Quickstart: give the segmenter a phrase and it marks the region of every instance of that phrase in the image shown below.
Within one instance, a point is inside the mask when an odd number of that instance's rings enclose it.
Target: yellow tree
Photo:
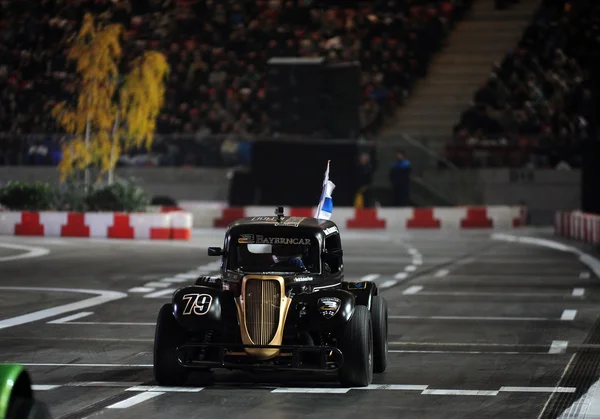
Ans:
[[[122,151],[135,147],[144,147],[149,150],[152,145],[156,124],[156,120],[163,105],[166,87],[165,80],[170,70],[166,57],[161,53],[153,51],[148,51],[132,62],[132,70],[124,77],[124,82],[119,91],[119,101],[115,117],[113,122],[112,141],[107,159],[102,161],[102,169],[108,172],[108,183],[112,184],[114,180],[114,168]]]
[[[118,82],[118,66],[122,53],[120,43],[122,29],[120,25],[96,25],[92,14],[85,14],[80,31],[69,40],[70,46],[67,57],[69,60],[76,61],[76,71],[78,75],[78,95],[76,104],[71,104],[66,101],[57,104],[51,113],[70,136],[63,146],[63,156],[58,169],[62,180],[73,174],[74,169],[85,170],[85,186],[89,184],[89,166],[105,166],[111,147],[111,131],[115,113],[113,100]]]

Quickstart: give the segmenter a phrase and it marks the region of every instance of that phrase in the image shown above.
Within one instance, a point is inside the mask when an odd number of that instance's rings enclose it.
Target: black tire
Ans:
[[[51,419],[50,412],[45,404],[33,398],[17,398],[11,401],[7,414],[6,419]]]
[[[176,348],[187,340],[188,333],[179,325],[173,315],[173,309],[171,303],[162,306],[159,312],[155,331],[154,352],[154,377],[158,384],[164,386],[181,386],[185,384],[189,376],[189,370],[179,364],[177,357]]]
[[[387,302],[384,297],[377,295],[372,297],[371,314],[373,329],[373,367],[374,373],[381,373],[386,370],[388,362],[388,311]]]
[[[342,352],[344,359],[343,364],[339,371],[339,380],[342,385],[346,387],[364,387],[370,385],[373,379],[373,331],[370,313],[366,306],[357,305],[352,316],[344,328],[341,336],[339,340],[339,348]]]

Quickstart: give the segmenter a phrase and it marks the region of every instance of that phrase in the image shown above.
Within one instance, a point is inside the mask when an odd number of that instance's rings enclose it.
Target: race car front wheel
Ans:
[[[352,316],[344,328],[339,340],[339,348],[342,352],[344,360],[342,366],[339,371],[339,380],[342,385],[348,387],[365,387],[372,383],[373,375],[373,333],[371,315],[366,306],[357,305]]]
[[[190,372],[178,363],[176,351],[177,347],[184,343],[188,334],[178,323],[174,317],[172,304],[164,304],[160,310],[158,316],[155,333],[154,350],[154,377],[158,384],[164,386],[181,386],[186,383]]]
[[[387,302],[384,297],[377,295],[372,298],[371,314],[373,327],[374,368],[374,373],[381,373],[386,370],[388,361],[388,311]]]

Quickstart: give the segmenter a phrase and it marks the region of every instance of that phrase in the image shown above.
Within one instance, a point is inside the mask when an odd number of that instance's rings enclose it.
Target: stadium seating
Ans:
[[[203,165],[216,159],[227,165],[226,151],[238,148],[240,139],[270,134],[266,106],[264,76],[266,59],[273,56],[326,56],[331,60],[360,60],[363,71],[362,127],[367,133],[377,129],[409,93],[416,79],[424,75],[430,58],[440,46],[444,36],[469,7],[470,0],[352,1],[286,0],[282,1],[252,0],[207,1],[203,0],[158,1],[108,0],[55,1],[41,0],[34,2],[0,1],[0,123],[0,163],[55,164],[60,158],[60,139],[48,136],[58,131],[49,113],[53,103],[75,94],[73,68],[65,59],[64,49],[66,38],[75,32],[84,12],[90,11],[106,20],[123,24],[126,30],[124,71],[128,60],[148,48],[161,50],[167,54],[172,70],[168,83],[167,104],[158,121],[158,134],[187,136],[199,142],[209,136],[221,135],[217,145],[209,142],[201,147],[171,141],[157,144],[158,158],[134,150],[124,158],[124,164],[182,164]],[[26,144],[22,142],[23,134],[45,134]]]
[[[489,81],[474,94],[473,106],[464,112],[453,133],[453,138],[447,149],[447,158],[460,167],[503,167],[567,169],[580,166],[581,158],[580,143],[595,134],[594,94],[594,68],[598,62],[600,46],[600,5],[593,1],[570,2],[566,1],[544,1],[539,11],[523,35],[519,45],[507,53],[503,61],[494,67]]]

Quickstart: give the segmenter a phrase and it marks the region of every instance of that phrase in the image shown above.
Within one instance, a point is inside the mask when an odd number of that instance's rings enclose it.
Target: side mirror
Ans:
[[[209,247],[208,250],[208,256],[220,256],[224,255],[222,248],[218,247]]]

